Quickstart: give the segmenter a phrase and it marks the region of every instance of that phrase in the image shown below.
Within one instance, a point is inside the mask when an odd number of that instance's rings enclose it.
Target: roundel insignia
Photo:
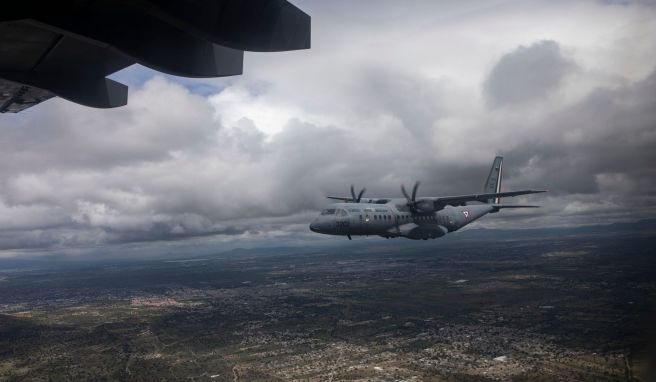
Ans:
[[[469,211],[467,210],[463,210],[462,212],[465,218],[468,219],[469,215]]]

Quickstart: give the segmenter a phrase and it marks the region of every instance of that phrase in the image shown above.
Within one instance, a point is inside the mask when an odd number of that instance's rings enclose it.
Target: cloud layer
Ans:
[[[562,56],[558,43],[554,41],[540,41],[527,47],[521,46],[514,51],[503,56],[493,68],[484,85],[485,94],[489,103],[494,106],[509,105],[519,105],[544,99],[549,93],[558,89],[566,75],[573,70],[574,65]]]
[[[0,118],[0,249],[61,248],[131,242],[177,240],[192,237],[279,238],[293,232],[305,232],[311,215],[326,205],[325,194],[347,194],[350,183],[367,187],[369,196],[400,196],[399,185],[421,179],[423,196],[479,192],[493,155],[506,155],[504,188],[552,188],[551,195],[530,200],[546,205],[544,209],[500,214],[479,224],[510,227],[597,223],[655,215],[656,153],[656,55],[656,10],[647,4],[564,4],[533,2],[531,6],[490,3],[459,5],[435,2],[412,2],[400,9],[394,2],[382,2],[377,9],[342,2],[316,3],[298,4],[312,14],[314,25],[312,51],[248,55],[244,77],[196,81],[154,75],[145,69],[130,69],[124,76],[135,79],[128,107],[111,110],[88,109],[62,100],[52,100],[21,114]],[[578,22],[562,21],[564,13]]]

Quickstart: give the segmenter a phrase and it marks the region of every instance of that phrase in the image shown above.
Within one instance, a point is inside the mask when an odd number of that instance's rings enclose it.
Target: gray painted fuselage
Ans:
[[[434,239],[459,229],[481,217],[496,210],[493,204],[474,204],[462,206],[447,206],[438,211],[419,214],[410,212],[406,205],[406,199],[391,199],[383,204],[373,202],[357,203],[334,203],[324,210],[310,225],[310,229],[315,232],[325,234],[350,236],[363,235],[376,235],[386,237],[406,237],[412,239]]]

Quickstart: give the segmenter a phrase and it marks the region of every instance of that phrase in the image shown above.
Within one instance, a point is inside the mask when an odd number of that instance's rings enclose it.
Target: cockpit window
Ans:
[[[348,216],[348,215],[347,211],[343,209],[339,209],[338,211],[337,209],[337,215],[340,216]]]
[[[336,209],[326,209],[321,212],[321,215],[331,215],[335,214]]]

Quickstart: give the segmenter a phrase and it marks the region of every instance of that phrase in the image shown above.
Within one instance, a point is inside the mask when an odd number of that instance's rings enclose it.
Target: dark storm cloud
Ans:
[[[484,92],[489,104],[493,106],[525,103],[541,99],[551,91],[557,89],[563,79],[574,67],[573,63],[562,56],[558,43],[554,41],[541,41],[528,46],[520,46],[514,51],[503,56],[492,69],[485,83]]]
[[[516,160],[522,158],[526,165],[534,170],[534,180],[546,177],[556,193],[572,193],[599,194],[601,187],[612,187],[619,191],[626,205],[640,205],[642,197],[654,196],[656,188],[656,105],[656,71],[643,81],[615,89],[598,89],[579,103],[547,118],[539,127],[549,133],[507,154]]]

